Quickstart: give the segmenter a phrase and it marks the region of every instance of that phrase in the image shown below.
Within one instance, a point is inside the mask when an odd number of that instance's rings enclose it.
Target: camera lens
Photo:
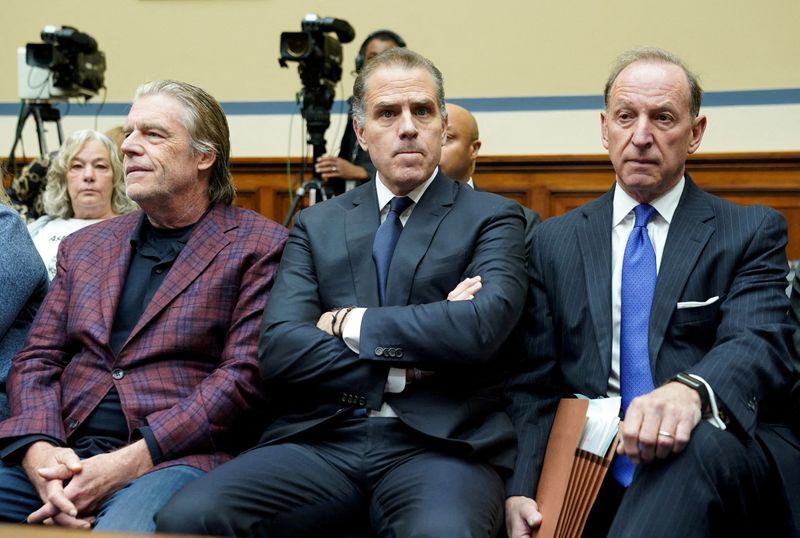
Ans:
[[[285,42],[286,48],[286,54],[292,58],[301,58],[307,55],[309,50],[309,39],[307,35],[300,33],[299,33],[288,36]]]

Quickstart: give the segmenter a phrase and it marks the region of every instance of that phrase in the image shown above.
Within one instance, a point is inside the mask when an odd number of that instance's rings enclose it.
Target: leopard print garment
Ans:
[[[13,179],[7,191],[11,199],[11,204],[19,213],[27,223],[31,223],[44,214],[43,201],[43,196],[47,173],[50,162],[48,157],[40,157],[35,159],[23,168],[20,174]]]

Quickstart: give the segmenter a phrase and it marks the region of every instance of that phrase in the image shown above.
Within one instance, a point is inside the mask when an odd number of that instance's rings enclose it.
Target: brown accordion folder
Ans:
[[[535,499],[544,520],[533,536],[537,538],[576,538],[580,537],[593,504],[615,453],[619,438],[617,433],[603,457],[579,448],[586,424],[589,399],[561,399],[549,437],[542,470]]]

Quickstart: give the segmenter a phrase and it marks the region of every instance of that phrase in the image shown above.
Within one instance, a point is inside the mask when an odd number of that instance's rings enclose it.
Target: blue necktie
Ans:
[[[656,281],[656,263],[655,252],[647,231],[647,223],[655,212],[655,208],[647,204],[640,204],[634,208],[635,214],[635,223],[625,249],[622,268],[621,294],[620,337],[620,388],[623,411],[627,410],[629,404],[637,396],[651,392],[654,388],[648,350],[648,330],[651,308]],[[630,485],[636,466],[625,456],[616,456],[613,472],[614,478],[625,487]]]
[[[399,218],[413,201],[407,197],[393,197],[389,205],[390,209],[384,221],[376,232],[373,247],[373,257],[377,271],[380,305],[384,304],[388,274],[395,247],[403,228]]]

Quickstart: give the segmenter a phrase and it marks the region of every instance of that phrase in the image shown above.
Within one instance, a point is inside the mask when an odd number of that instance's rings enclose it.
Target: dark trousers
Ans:
[[[495,536],[503,525],[504,490],[502,481],[495,470],[487,464],[467,461],[432,447],[433,441],[412,430],[395,418],[359,418],[345,420],[321,432],[313,432],[298,441],[255,448],[218,468],[181,491],[157,516],[158,531],[226,536],[321,536],[332,537],[345,535],[356,526],[382,537],[462,537]]]
[[[625,491],[608,472],[584,531],[583,537],[683,537],[787,536],[784,525],[786,515],[777,502],[768,457],[757,441],[717,429],[702,421],[694,430],[689,444],[682,453],[638,466],[631,486]]]

